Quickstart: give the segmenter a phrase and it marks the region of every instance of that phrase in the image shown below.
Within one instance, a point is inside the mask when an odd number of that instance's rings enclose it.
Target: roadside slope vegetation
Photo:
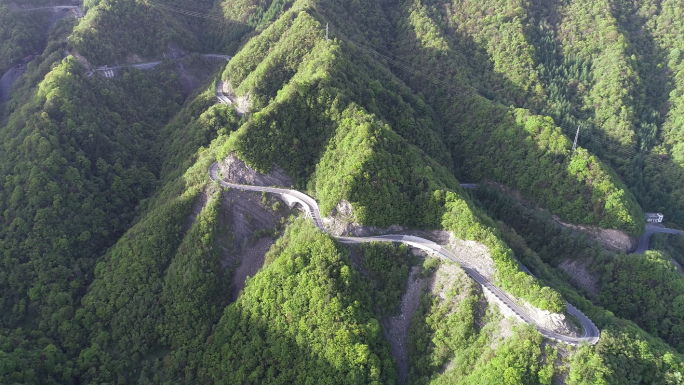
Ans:
[[[632,257],[599,254],[601,294],[581,287],[560,270],[560,255],[595,253],[591,248],[548,230],[548,239],[531,237],[533,224],[514,218],[491,201],[463,191],[458,182],[496,182],[536,209],[542,207],[567,222],[619,229],[635,237],[643,231],[643,209],[663,211],[670,220],[684,210],[679,121],[681,56],[676,26],[682,15],[668,2],[632,7],[604,0],[555,3],[494,2],[309,0],[165,2],[101,0],[85,2],[86,15],[68,36],[55,37],[18,82],[0,127],[0,349],[0,383],[277,383],[287,382],[408,383],[452,382],[525,383],[676,383],[684,371],[680,311],[662,309],[665,299],[679,303],[680,281],[664,259],[653,255],[637,264]],[[578,349],[554,345],[531,328],[510,326],[484,299],[481,291],[459,269],[375,245],[376,253],[345,247],[300,218],[282,216],[277,228],[254,231],[250,243],[268,234],[279,239],[266,254],[264,264],[229,301],[233,267],[222,258],[232,251],[230,221],[235,197],[206,178],[208,166],[232,153],[261,173],[280,167],[292,178],[295,187],[315,197],[324,216],[348,201],[353,221],[366,226],[400,225],[416,231],[443,230],[484,246],[494,267],[493,282],[513,297],[550,312],[563,312],[566,298],[581,309],[603,330],[599,344]],[[111,79],[89,75],[83,61],[64,54],[63,47],[97,65],[156,59],[180,50],[232,53],[235,58],[184,101],[176,63],[165,63],[151,71],[129,69]],[[423,286],[405,343],[408,359],[399,359],[386,330],[389,317],[397,315],[411,275],[430,282],[438,271],[454,273],[440,286]],[[243,115],[215,102],[214,89],[221,79],[248,111]],[[590,133],[573,153],[571,138],[578,123]],[[169,7],[191,8],[207,17],[200,21]],[[38,38],[28,33],[7,44],[18,46]],[[593,27],[580,15],[585,7],[600,23]],[[262,196],[262,208],[277,213],[279,205]],[[523,273],[513,251],[538,277]],[[0,59],[14,61],[20,51],[13,48]],[[669,280],[659,291],[652,288],[655,279]],[[657,22],[641,21],[652,10]],[[634,279],[640,290],[625,290]],[[660,95],[659,84],[673,93]],[[654,324],[648,317],[667,318]]]

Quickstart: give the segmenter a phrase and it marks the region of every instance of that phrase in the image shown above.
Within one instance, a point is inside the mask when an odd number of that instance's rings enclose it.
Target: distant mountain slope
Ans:
[[[672,222],[681,226],[682,210],[681,198],[684,174],[675,156],[679,135],[674,122],[678,121],[678,92],[669,92],[680,83],[678,74],[677,28],[667,28],[682,17],[675,6],[647,2],[633,7],[623,2],[602,1],[544,2],[537,3],[511,2],[404,1],[399,12],[389,12],[396,27],[395,37],[380,44],[345,31],[356,43],[371,44],[397,67],[396,73],[416,90],[422,91],[436,112],[444,112],[447,127],[464,125],[463,132],[483,119],[470,116],[487,104],[480,103],[460,115],[458,105],[471,105],[462,98],[472,94],[471,86],[480,94],[505,105],[529,109],[533,114],[550,115],[566,136],[572,137],[580,125],[579,143],[612,166],[639,203],[649,211],[663,211]],[[631,202],[626,206],[633,216],[640,217]],[[468,146],[459,150],[472,159]],[[473,167],[464,167],[462,172],[467,173]],[[573,221],[583,221],[577,215]]]
[[[661,257],[644,260],[601,251],[516,207],[495,196],[485,199],[461,189],[458,182],[493,182],[523,201],[530,210],[547,209],[565,221],[619,229],[633,236],[643,231],[643,209],[660,210],[676,225],[684,206],[684,170],[681,165],[681,12],[674,1],[631,3],[609,0],[556,2],[409,0],[240,0],[188,2],[184,0],[86,0],[87,17],[61,27],[18,83],[0,129],[0,383],[181,383],[346,381],[352,383],[394,383],[401,378],[420,383],[437,381],[537,383],[675,383],[684,374],[678,309],[663,309],[683,280]],[[410,355],[407,377],[398,376],[383,326],[405,288],[409,265],[427,278],[432,268],[419,257],[386,255],[383,264],[375,265],[384,249],[361,257],[295,216],[266,194],[242,201],[207,179],[207,167],[232,153],[260,172],[279,167],[318,201],[324,215],[351,205],[350,219],[364,226],[402,225],[415,231],[444,230],[486,251],[493,281],[511,296],[549,312],[563,312],[566,297],[585,311],[603,331],[599,345],[577,349],[551,344],[532,329],[517,329],[510,337],[471,281],[460,275],[423,298],[407,342]],[[265,266],[246,282],[244,291],[230,294],[232,215],[250,223],[258,219],[231,210],[259,201],[278,226],[242,234],[246,243],[289,229],[268,253]],[[83,58],[95,65],[164,58],[182,51],[234,54],[230,62],[185,99],[178,72],[183,65],[207,74],[212,71],[195,56],[163,64],[151,71],[127,69],[110,80],[87,70]],[[594,296],[559,268],[560,259],[596,261],[604,294]],[[11,61],[36,41],[31,25],[11,25],[12,37],[0,50],[0,58]],[[243,115],[215,99],[219,79],[247,107]],[[534,273],[536,277],[523,273],[513,251]],[[581,128],[577,151],[571,143],[578,124]],[[668,316],[652,323],[650,314]],[[9,20],[1,5],[0,19]]]
[[[61,53],[57,56],[45,55],[53,67],[36,88],[18,98],[29,101],[11,114],[8,123],[0,129],[3,151],[0,167],[3,182],[0,197],[0,207],[4,215],[0,221],[1,270],[10,274],[0,277],[2,292],[0,327],[13,329],[11,335],[19,339],[26,338],[23,330],[62,342],[58,346],[72,356],[78,345],[78,333],[69,324],[90,281],[97,259],[130,224],[139,201],[155,190],[154,157],[148,150],[156,139],[156,131],[177,107],[181,96],[180,83],[168,72],[159,72],[153,77],[136,72],[111,80],[88,77],[84,68],[72,56],[60,61]],[[34,340],[41,349],[48,344]],[[31,69],[36,72],[43,70],[42,65]]]
[[[351,266],[343,247],[315,229],[312,224],[301,220],[288,228],[284,236],[267,256],[267,266],[248,283],[243,294],[236,303],[226,309],[215,331],[203,360],[204,378],[216,383],[303,383],[322,382],[384,384],[396,382],[396,372],[378,320],[373,317],[372,300],[361,274]]]
[[[0,74],[4,73],[11,66],[17,64],[18,61],[28,55],[38,52],[42,49],[41,45],[46,39],[44,31],[50,15],[46,12],[16,12],[10,5],[8,1],[2,0],[0,3]]]

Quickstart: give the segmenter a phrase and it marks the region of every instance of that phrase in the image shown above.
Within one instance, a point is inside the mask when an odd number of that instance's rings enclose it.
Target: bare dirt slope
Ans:
[[[5,73],[0,77],[0,103],[7,102],[10,98],[10,91],[15,82],[24,74],[25,68],[23,67],[19,68],[15,67],[12,67]]]
[[[425,279],[419,276],[420,270],[420,266],[414,266],[409,274],[406,291],[402,297],[401,305],[399,314],[389,318],[386,328],[386,333],[391,345],[391,351],[397,362],[398,368],[399,384],[405,384],[407,379],[408,369],[408,359],[407,336],[412,318],[420,303],[420,297],[424,287]]]
[[[220,218],[222,231],[218,241],[222,251],[222,263],[225,268],[236,267],[230,284],[231,296],[230,300],[234,301],[244,286],[246,277],[255,275],[263,265],[265,254],[276,240],[272,235],[281,233],[281,219],[288,215],[288,210],[286,204],[278,204],[278,210],[274,212],[273,207],[278,198],[271,197],[266,199],[266,205],[262,205],[262,197],[260,193],[233,190],[223,193]]]
[[[208,187],[201,192],[195,199],[191,208],[191,210],[188,216],[183,224],[183,230],[187,233],[191,228],[194,224],[198,216],[204,208],[208,202],[210,194],[213,195],[213,192],[208,192]],[[215,186],[213,190],[216,190]]]
[[[203,85],[207,78],[217,71],[223,63],[212,60],[196,55],[190,55],[174,61],[174,69],[183,88],[183,93],[185,97],[191,94],[199,87]],[[170,47],[165,56],[170,57],[186,55],[184,52],[178,52]]]
[[[588,289],[595,294],[599,294],[599,286],[597,277],[593,276],[582,261],[566,259],[559,264],[560,268],[567,273],[580,285]]]
[[[259,186],[273,186],[289,188],[293,183],[291,178],[281,169],[275,166],[271,172],[267,174],[259,173],[247,165],[231,152],[223,161],[219,162],[219,169],[221,177],[228,182],[239,184],[245,184]]]
[[[336,236],[361,236],[361,237],[399,232],[406,230],[403,226],[398,225],[394,225],[387,228],[383,228],[372,226],[361,225],[357,221],[350,203],[345,200],[341,200],[333,210],[329,216],[322,218],[323,223],[330,234]]]
[[[282,232],[284,222],[290,212],[286,205],[278,198],[269,194],[263,195],[257,192],[250,192],[232,189],[222,192],[222,200],[220,216],[221,232],[218,237],[219,245],[222,251],[222,264],[224,268],[235,268],[230,287],[230,302],[234,301],[242,290],[247,277],[254,276],[263,265],[265,254],[275,241],[275,237]],[[235,156],[231,154],[220,164],[221,174],[226,180],[237,183],[268,185],[291,185],[291,179],[280,170],[276,169],[267,175],[259,173],[249,167]]]
[[[602,247],[608,250],[616,252],[628,252],[636,248],[638,240],[631,237],[623,231],[612,229],[606,229],[595,226],[581,225],[576,225],[563,222],[557,217],[553,215],[553,219],[562,225],[573,230],[581,233],[585,235],[589,238],[600,243]]]

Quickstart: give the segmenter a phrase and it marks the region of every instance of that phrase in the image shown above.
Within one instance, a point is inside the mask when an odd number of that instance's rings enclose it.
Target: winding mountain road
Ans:
[[[111,66],[106,65],[95,68],[99,72],[106,78],[111,78],[115,76],[114,72],[123,68],[136,68],[142,70],[147,70],[155,68],[164,61],[159,60],[159,61],[144,62],[132,64],[128,64]],[[202,56],[208,59],[215,59],[229,61],[232,57],[227,55],[215,54],[202,54]],[[184,55],[180,56],[173,59],[178,59],[184,57]]]
[[[224,94],[223,89],[224,84],[223,81],[218,81],[216,87],[216,95],[218,99],[221,104],[232,105],[234,104],[232,100]]]
[[[684,236],[684,231],[678,230],[656,225],[647,224],[645,231],[639,239],[638,245],[634,253],[637,254],[643,254],[649,249],[650,236],[655,233],[678,234]]]
[[[47,6],[43,7],[27,8],[18,8],[19,11],[27,11],[42,10],[46,10],[50,9],[55,10],[63,10],[76,9],[80,9],[80,6],[74,5],[60,5],[56,6]]]
[[[51,10],[55,12],[62,11],[73,11],[75,17],[80,18],[84,17],[83,11],[81,7],[77,5],[58,5],[56,6],[47,6],[43,7],[27,8],[18,7],[14,10],[18,11],[22,11],[26,12],[28,11],[47,10]]]
[[[470,276],[486,290],[495,296],[524,322],[534,325],[541,334],[548,338],[572,345],[578,345],[582,343],[596,344],[600,337],[600,332],[593,322],[574,306],[566,304],[568,313],[579,320],[583,328],[583,334],[579,337],[568,336],[543,328],[516,303],[501,290],[490,282],[466,262],[434,242],[420,237],[405,235],[383,235],[370,237],[336,237],[341,243],[386,242],[399,242],[425,251],[432,254],[437,254],[458,263]],[[323,223],[319,208],[315,200],[307,195],[295,190],[270,187],[237,184],[224,181],[218,176],[218,163],[214,162],[209,169],[209,174],[211,179],[218,182],[223,187],[249,191],[267,192],[276,194],[292,208],[297,204],[301,206],[307,217],[311,217],[316,227],[327,233]]]

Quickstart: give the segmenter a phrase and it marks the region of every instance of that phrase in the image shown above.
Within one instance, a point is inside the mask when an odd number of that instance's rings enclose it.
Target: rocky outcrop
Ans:
[[[271,172],[267,174],[260,173],[247,165],[231,152],[223,161],[219,162],[219,168],[222,178],[229,182],[239,184],[245,184],[257,186],[271,186],[284,187],[288,188],[292,186],[292,179],[279,167],[275,166]]]
[[[338,236],[361,236],[361,237],[399,232],[405,230],[404,226],[394,225],[386,228],[382,228],[373,226],[367,226],[357,223],[356,218],[354,214],[352,205],[343,198],[332,211],[330,215],[322,219],[326,228],[331,235]]]
[[[565,314],[553,313],[547,310],[542,310],[533,306],[527,302],[524,302],[523,305],[525,311],[537,324],[545,329],[569,336],[579,336],[578,330],[567,318]],[[519,304],[523,302],[519,300]]]
[[[575,281],[595,294],[599,294],[599,288],[598,279],[589,272],[583,262],[576,260],[572,260],[568,258],[562,261],[559,265],[560,268],[571,276]]]
[[[623,231],[614,229],[606,229],[595,226],[583,225],[578,225],[562,222],[557,216],[553,216],[554,220],[565,227],[581,233],[585,235],[589,238],[600,243],[602,247],[608,250],[616,252],[628,252],[634,249],[637,245],[637,240],[631,237]]]

